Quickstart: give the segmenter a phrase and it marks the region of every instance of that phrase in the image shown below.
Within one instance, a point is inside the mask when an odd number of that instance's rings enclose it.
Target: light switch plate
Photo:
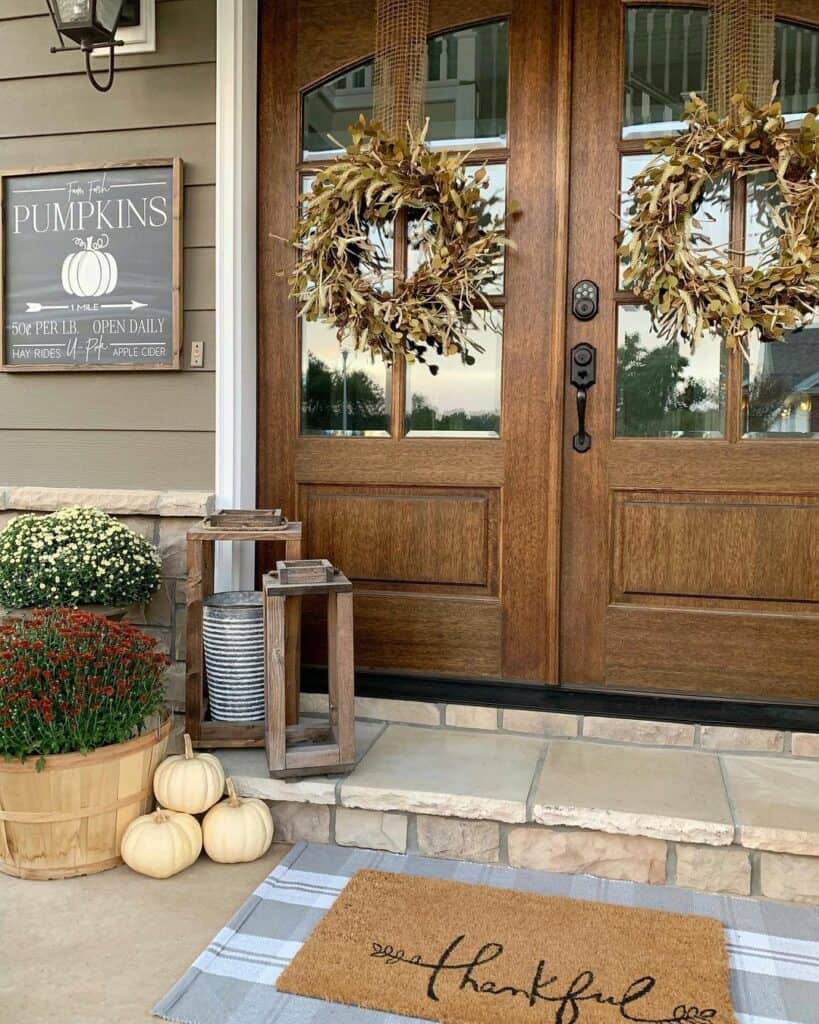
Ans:
[[[204,364],[204,342],[197,341],[191,343],[191,351],[190,364],[191,368],[202,368]]]

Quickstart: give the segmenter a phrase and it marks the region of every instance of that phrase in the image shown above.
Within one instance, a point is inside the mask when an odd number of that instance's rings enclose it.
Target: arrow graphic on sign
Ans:
[[[72,308],[70,305],[48,305],[35,302],[27,302],[26,313],[38,313],[43,311],[56,310],[68,310]],[[140,308],[145,308],[148,304],[134,300],[129,301],[131,302],[118,304],[100,304],[99,309],[126,309],[134,311]]]
[[[132,300],[128,303],[120,304],[101,304],[100,309],[129,309],[133,311],[139,308],[143,308],[147,306],[147,303],[139,302],[136,300]]]
[[[26,312],[29,313],[37,313],[49,310],[66,310],[70,309],[70,305],[45,305],[35,302],[28,302]]]

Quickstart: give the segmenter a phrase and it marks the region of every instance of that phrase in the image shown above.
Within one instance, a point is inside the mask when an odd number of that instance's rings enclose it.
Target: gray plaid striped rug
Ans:
[[[601,880],[588,876],[572,876],[301,843],[285,857],[152,1012],[159,1017],[184,1024],[424,1024],[404,1017],[278,993],[275,981],[357,869],[366,868],[477,883],[498,887],[719,918],[726,927],[734,1000],[740,1024],[819,1024],[819,910],[740,898],[714,896],[671,887]]]

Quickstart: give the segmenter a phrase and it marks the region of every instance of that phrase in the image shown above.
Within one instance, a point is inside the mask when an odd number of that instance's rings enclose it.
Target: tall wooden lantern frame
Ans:
[[[275,543],[281,547],[287,560],[297,560],[302,558],[302,526],[300,522],[280,523],[272,510],[245,511],[229,510],[210,516],[187,532],[187,563],[188,569],[186,614],[186,729],[195,747],[265,747],[265,720],[246,723],[215,721],[207,717],[207,684],[203,648],[203,603],[214,591],[214,567],[215,545],[219,541]],[[299,702],[301,597],[288,600],[287,617],[288,644],[285,656],[287,681],[286,718],[288,724],[295,725],[299,717]]]

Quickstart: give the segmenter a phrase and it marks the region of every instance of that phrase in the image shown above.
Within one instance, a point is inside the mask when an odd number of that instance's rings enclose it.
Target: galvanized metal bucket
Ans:
[[[264,666],[264,639],[262,593],[254,591],[232,591],[215,594],[205,599],[203,606],[203,639],[210,719],[220,721],[248,722],[263,720],[265,711]]]

